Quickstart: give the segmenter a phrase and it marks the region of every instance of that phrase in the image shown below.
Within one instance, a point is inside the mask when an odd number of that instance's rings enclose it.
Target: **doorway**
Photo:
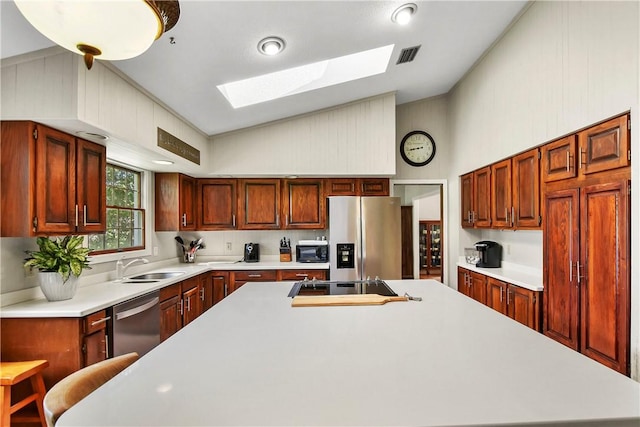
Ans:
[[[430,278],[446,283],[448,282],[448,271],[446,267],[448,246],[446,242],[447,236],[447,189],[446,180],[390,180],[391,196],[400,197],[404,213],[402,237],[403,245],[403,278],[409,279]],[[406,264],[412,264],[412,268]]]

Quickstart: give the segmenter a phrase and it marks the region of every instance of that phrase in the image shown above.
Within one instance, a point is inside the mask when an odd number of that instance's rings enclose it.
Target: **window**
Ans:
[[[112,164],[107,164],[106,196],[107,200],[107,219],[106,232],[102,234],[92,234],[88,236],[88,246],[96,254],[145,249],[145,211],[141,207],[141,173],[136,171]]]

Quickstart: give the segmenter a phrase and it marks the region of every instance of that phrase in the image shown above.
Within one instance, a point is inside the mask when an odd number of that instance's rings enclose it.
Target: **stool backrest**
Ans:
[[[108,359],[86,367],[67,376],[53,386],[46,394],[44,400],[44,411],[48,427],[54,427],[57,420],[61,415],[81,400],[129,366],[139,358],[138,354],[134,352]]]

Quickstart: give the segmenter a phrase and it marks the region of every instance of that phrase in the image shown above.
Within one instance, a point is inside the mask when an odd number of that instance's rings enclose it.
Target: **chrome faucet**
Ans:
[[[124,278],[124,273],[127,268],[133,264],[137,262],[141,262],[145,264],[149,263],[148,259],[144,258],[137,258],[131,261],[126,264],[123,263],[124,255],[123,257],[119,259],[116,263],[116,281],[122,281]]]

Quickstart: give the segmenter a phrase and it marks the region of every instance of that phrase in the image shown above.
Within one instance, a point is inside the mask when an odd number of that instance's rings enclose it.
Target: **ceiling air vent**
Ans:
[[[400,64],[409,62],[413,61],[421,46],[422,45],[401,49],[403,50],[400,53],[397,61],[396,64]]]

